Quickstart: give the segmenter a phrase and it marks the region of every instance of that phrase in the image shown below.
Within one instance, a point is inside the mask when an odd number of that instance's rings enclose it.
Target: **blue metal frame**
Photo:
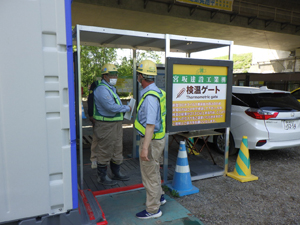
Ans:
[[[72,31],[71,10],[71,6],[72,0],[65,0],[65,8],[66,30],[66,41],[67,55],[68,75],[68,79],[69,101],[69,108],[70,124],[71,156],[71,161],[72,189],[73,209],[78,208],[78,201],[77,168],[76,143],[76,135],[75,112],[75,100],[74,81],[73,60],[72,35]]]

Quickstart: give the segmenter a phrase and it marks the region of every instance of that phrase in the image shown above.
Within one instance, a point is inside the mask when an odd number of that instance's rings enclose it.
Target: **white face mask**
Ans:
[[[142,83],[142,79],[140,82],[139,79],[139,75],[137,80],[139,88],[141,91],[143,89],[142,85],[141,81]]]
[[[111,78],[109,83],[113,86],[115,86],[117,82],[117,79],[116,78],[112,78],[112,80]]]
[[[142,90],[143,88],[141,83],[139,82],[138,81],[139,90]]]

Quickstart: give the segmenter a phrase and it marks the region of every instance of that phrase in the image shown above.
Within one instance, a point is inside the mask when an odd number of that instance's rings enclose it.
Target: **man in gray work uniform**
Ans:
[[[98,143],[93,145],[92,151],[96,153],[97,161],[97,166],[98,182],[104,185],[114,185],[118,183],[114,180],[129,180],[129,177],[120,173],[120,166],[123,161],[123,131],[122,129],[123,113],[132,110],[128,105],[123,105],[118,95],[117,95],[115,86],[117,81],[117,70],[114,64],[105,64],[101,70],[102,80],[98,85],[94,91],[94,98],[93,117],[95,120],[94,134],[92,139]],[[107,165],[110,164],[110,167],[113,174],[112,180],[107,176]]]
[[[140,93],[141,99],[138,106],[137,111],[136,119],[134,124],[136,129],[141,136],[139,149],[140,165],[143,184],[146,190],[146,209],[136,214],[139,219],[147,219],[160,217],[162,214],[160,206],[166,203],[161,185],[161,178],[159,169],[160,165],[159,160],[163,152],[165,144],[165,127],[166,105],[166,96],[165,92],[157,87],[154,82],[154,79],[157,74],[157,69],[155,63],[149,60],[142,61],[137,70],[138,76],[138,82],[142,85],[143,89]]]

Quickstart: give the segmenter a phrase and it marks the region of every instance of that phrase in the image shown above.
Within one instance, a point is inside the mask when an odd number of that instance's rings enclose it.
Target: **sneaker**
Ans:
[[[164,198],[164,194],[162,194],[160,200],[161,205],[167,204],[165,203],[167,202],[166,199]]]
[[[163,215],[162,214],[162,213],[160,209],[159,209],[157,213],[149,213],[145,210],[142,211],[136,214],[136,217],[140,219],[144,219],[157,218]]]
[[[92,161],[91,167],[92,169],[96,169],[97,167],[97,161]]]

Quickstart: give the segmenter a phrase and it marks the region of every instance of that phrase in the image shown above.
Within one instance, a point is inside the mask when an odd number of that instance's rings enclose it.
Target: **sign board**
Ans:
[[[120,93],[133,93],[133,84],[132,80],[133,80],[132,76],[118,76],[117,85],[116,83],[116,88],[119,94]]]
[[[176,58],[167,58],[167,76],[168,80],[167,87],[167,132],[177,132],[207,129],[214,129],[228,127],[230,126],[231,100],[232,74],[233,61],[217,60],[207,60]]]
[[[165,91],[165,65],[163,64],[157,64],[157,75],[155,81],[157,87]]]

